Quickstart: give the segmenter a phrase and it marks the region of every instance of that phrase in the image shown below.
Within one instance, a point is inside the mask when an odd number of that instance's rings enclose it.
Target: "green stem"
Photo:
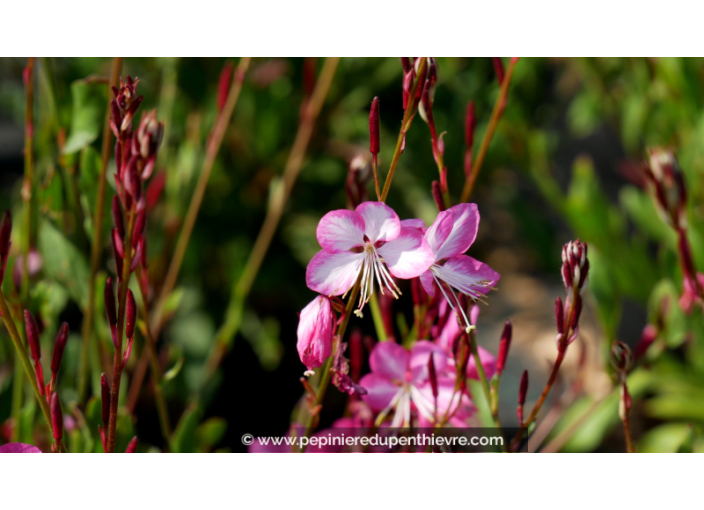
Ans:
[[[492,418],[495,426],[500,429],[501,425],[499,420],[498,413],[495,413],[492,408],[491,388],[487,378],[485,370],[479,356],[478,347],[474,330],[471,330],[469,334],[470,340],[471,351],[474,358],[475,364],[489,409],[491,410]]]
[[[26,303],[29,290],[29,273],[28,264],[29,254],[32,243],[32,219],[34,187],[34,163],[33,152],[34,130],[34,57],[28,58],[25,77],[26,83],[25,145],[24,150],[24,180],[22,190],[22,197],[24,204],[24,228],[22,238],[22,247],[21,301]]]
[[[388,338],[386,329],[381,312],[379,302],[376,294],[372,294],[369,303],[368,303],[371,311],[374,324],[378,338],[380,342],[386,341]]]

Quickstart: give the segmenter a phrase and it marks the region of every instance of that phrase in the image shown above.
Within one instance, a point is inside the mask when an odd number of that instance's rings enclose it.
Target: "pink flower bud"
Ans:
[[[53,431],[53,436],[56,442],[60,442],[63,436],[63,417],[62,410],[59,398],[58,393],[54,392],[51,398],[50,407],[51,420]]]
[[[512,325],[510,321],[506,321],[502,334],[500,342],[497,363],[497,371],[500,375],[503,372],[508,354],[512,337]]]
[[[108,277],[105,284],[104,291],[104,295],[105,307],[108,318],[109,325],[115,326],[117,324],[117,320],[115,298],[112,280],[112,278]]]
[[[65,321],[60,328],[55,341],[51,364],[51,369],[52,373],[56,373],[59,371],[62,361],[64,351],[67,341],[69,333],[69,329],[68,325]]]
[[[658,335],[658,331],[656,327],[652,324],[648,324],[644,328],[639,341],[634,350],[633,357],[637,359],[644,355],[656,339]]]
[[[24,309],[24,313],[25,325],[27,337],[31,352],[32,359],[36,361],[40,359],[41,353],[38,327],[34,317],[29,310]]]
[[[102,372],[101,377],[101,386],[102,408],[102,420],[103,424],[107,427],[109,420],[110,403],[111,395],[111,391],[107,379],[106,374]]]
[[[558,333],[564,333],[564,308],[562,300],[559,296],[558,298],[557,296],[555,304],[555,313],[557,329]]]
[[[438,384],[436,371],[434,361],[434,354],[435,353],[431,352],[429,357],[427,366],[429,379],[431,386],[432,393],[434,398],[437,399],[438,395]]]
[[[301,311],[297,334],[297,348],[301,361],[310,370],[315,367],[319,367],[330,356],[332,349],[332,314],[329,298],[319,295]]]
[[[123,212],[119,199],[117,195],[115,195],[112,200],[112,214],[115,227],[120,238],[124,238],[125,234],[125,230]]]
[[[401,62],[404,73],[407,73],[413,69],[411,68],[413,68],[411,59],[408,57],[400,57]]]
[[[465,144],[468,149],[471,149],[473,145],[473,141],[474,133],[476,125],[475,110],[474,101],[469,101],[466,112],[465,121]]]
[[[233,67],[232,62],[228,61],[225,64],[221,72],[218,85],[217,107],[220,112],[224,107],[228,96],[232,74]]]
[[[138,445],[138,441],[137,436],[134,436],[128,445],[126,449],[125,453],[135,453]]]
[[[610,353],[610,363],[618,372],[628,373],[632,367],[633,363],[633,356],[628,345],[618,340],[613,341]]]
[[[114,249],[116,254],[117,254],[122,258],[124,258],[124,250],[123,239],[120,235],[117,228],[113,228],[112,231],[112,240]]]
[[[499,84],[500,86],[503,82],[504,76],[504,74],[505,76],[503,63],[499,57],[492,57],[492,59],[497,78]]]
[[[439,181],[434,180],[432,183],[432,195],[435,202],[437,206],[439,211],[443,211],[446,210]]]
[[[370,112],[369,122],[370,142],[370,152],[376,156],[380,150],[380,135],[379,131],[380,129],[379,106],[379,98],[375,97],[373,100]]]
[[[136,304],[134,296],[130,288],[127,292],[126,311],[126,324],[125,328],[126,338],[131,339],[134,335],[135,328],[136,322]]]

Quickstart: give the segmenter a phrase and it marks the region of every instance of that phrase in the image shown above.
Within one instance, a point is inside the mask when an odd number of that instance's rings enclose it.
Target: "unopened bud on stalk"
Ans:
[[[60,328],[55,341],[51,364],[51,370],[54,375],[59,371],[62,361],[64,351],[67,341],[69,333],[69,329],[68,325],[65,321]]]
[[[657,205],[666,221],[675,227],[686,228],[686,188],[683,174],[672,151],[660,148],[649,149],[649,166],[647,170],[647,174],[652,185],[651,189]]]
[[[437,206],[439,211],[443,211],[446,209],[445,206],[439,181],[434,180],[432,183],[432,195],[435,202]]]
[[[62,410],[59,398],[58,393],[54,392],[51,398],[50,407],[51,420],[53,432],[53,436],[56,442],[60,442],[63,436],[63,417]]]
[[[419,106],[419,112],[422,118],[425,122],[430,124],[433,123],[432,109],[434,98],[437,79],[437,62],[435,58],[431,57],[427,58],[426,73],[426,79],[422,85],[421,98]]]
[[[128,445],[126,449],[125,453],[135,453],[138,445],[138,441],[137,436],[134,436]]]
[[[634,350],[633,355],[635,359],[637,359],[644,355],[656,339],[658,335],[658,331],[656,327],[651,324],[647,324],[644,328],[641,337]]]
[[[109,420],[110,403],[111,395],[111,391],[107,379],[106,374],[102,372],[101,377],[102,418],[103,424],[107,427]]]
[[[517,413],[519,421],[519,425],[523,427],[524,419],[523,408],[525,404],[529,381],[528,372],[527,370],[524,370],[521,379],[519,388],[518,403]]]
[[[131,337],[130,336],[125,350],[125,351],[123,355],[122,365],[123,369],[127,364],[130,358],[133,344],[134,336]]]
[[[372,102],[369,119],[370,145],[370,151],[375,157],[380,151],[380,132],[379,134],[380,127],[379,104],[379,98],[375,97]]]
[[[587,244],[579,241],[579,239],[575,241],[571,241],[564,245],[562,252],[562,256],[563,264],[561,270],[564,283],[567,290],[570,291],[574,285],[578,291],[581,290],[587,278],[589,267],[589,262],[587,256]]]
[[[138,242],[138,241],[143,235],[145,230],[146,224],[146,212],[143,208],[138,214],[135,222],[134,229],[132,237],[132,244],[135,248]]]
[[[114,327],[117,323],[117,320],[115,298],[112,280],[112,278],[108,277],[105,284],[104,291],[104,296],[106,312],[108,317],[109,324]]]
[[[112,207],[111,205],[113,219],[115,227],[120,237],[124,238],[125,234],[125,230],[123,212],[122,207],[120,203],[119,196],[115,195],[112,200]]]
[[[580,294],[575,295],[575,300],[572,307],[571,319],[571,323],[568,325],[570,329],[574,331],[578,326],[578,324],[582,309],[582,299]]]
[[[228,61],[224,66],[219,77],[218,88],[217,105],[218,111],[221,111],[224,107],[228,97],[233,67],[232,62]]]
[[[429,379],[431,386],[432,393],[434,398],[437,399],[438,393],[438,384],[436,371],[434,363],[434,353],[431,352],[428,361],[428,369]]]
[[[10,241],[12,226],[12,216],[10,210],[5,210],[2,222],[0,226],[0,285],[2,284],[4,277],[7,261],[9,254],[11,242]]]
[[[500,86],[503,82],[504,76],[504,74],[505,76],[503,63],[499,57],[492,57],[493,64],[497,77],[497,79]]]
[[[114,249],[117,254],[122,258],[124,258],[125,251],[124,250],[123,239],[120,235],[117,228],[113,228],[112,231],[112,240]]]
[[[407,57],[402,57],[400,58],[401,60],[402,66],[404,73],[407,73],[413,69],[411,58]]]
[[[41,355],[38,327],[34,317],[29,310],[25,309],[24,312],[25,325],[27,337],[31,352],[31,356],[34,361],[39,360]]]
[[[564,307],[562,299],[558,296],[555,303],[555,313],[557,329],[558,333],[564,333]]]
[[[512,325],[510,321],[506,321],[502,334],[499,347],[497,363],[497,371],[500,375],[503,372],[507,358],[510,347],[512,336]]]
[[[633,356],[628,345],[615,339],[611,348],[610,357],[610,361],[613,367],[618,371],[625,374],[629,372],[633,364]]]
[[[130,288],[127,292],[126,313],[126,336],[128,339],[133,337],[135,329],[136,321],[136,311],[137,313],[135,298]]]

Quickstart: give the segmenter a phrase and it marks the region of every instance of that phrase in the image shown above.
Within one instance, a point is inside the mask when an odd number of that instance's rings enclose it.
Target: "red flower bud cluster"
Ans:
[[[587,280],[589,268],[589,262],[587,256],[587,244],[578,240],[569,242],[563,247],[562,254],[563,264],[561,270],[562,276],[568,295],[567,300],[564,304],[561,298],[556,298],[555,309],[557,332],[556,340],[560,351],[564,351],[568,345],[576,339],[579,330],[578,326],[583,304],[581,292]]]

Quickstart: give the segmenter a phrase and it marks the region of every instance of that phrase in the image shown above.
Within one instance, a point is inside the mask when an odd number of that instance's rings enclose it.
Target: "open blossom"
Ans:
[[[333,323],[333,316],[329,299],[319,295],[301,311],[297,334],[297,349],[301,360],[307,367],[310,372],[312,368],[321,366],[326,359],[330,356],[332,349]]]
[[[317,239],[323,249],[315,255],[307,267],[306,281],[309,288],[326,296],[344,295],[351,289],[361,274],[361,284],[358,308],[354,314],[361,316],[361,310],[373,293],[375,278],[382,293],[387,290],[396,298],[400,292],[392,278],[411,279],[427,271],[434,259],[433,252],[422,234],[418,230],[403,228],[397,214],[385,204],[380,202],[363,202],[354,211],[338,210],[329,212],[321,220],[317,228]]]
[[[475,300],[479,300],[500,280],[500,275],[486,264],[464,254],[472,244],[476,237],[480,218],[476,204],[459,204],[439,213],[434,222],[427,230],[421,220],[411,220],[416,223],[406,222],[403,226],[414,227],[423,232],[428,243],[434,253],[433,263],[420,277],[423,287],[429,295],[434,296],[433,282],[436,283],[452,308],[462,314],[467,330],[471,329],[471,324],[459,302],[455,290]]]
[[[0,446],[0,453],[42,453],[40,449],[32,445],[21,443],[10,443]]]
[[[449,362],[441,347],[427,341],[418,341],[410,351],[392,341],[387,341],[376,345],[370,355],[369,361],[371,372],[360,379],[360,384],[369,392],[361,397],[373,410],[379,412],[379,420],[383,420],[391,410],[396,410],[391,423],[391,427],[410,426],[412,408],[418,409],[419,423],[425,424],[436,422],[436,416],[442,416],[449,411],[449,415],[456,414],[460,400],[464,408],[472,409],[471,404],[459,394],[454,393],[454,382],[444,375]],[[436,408],[429,376],[428,366],[431,353],[438,383],[438,396]]]

